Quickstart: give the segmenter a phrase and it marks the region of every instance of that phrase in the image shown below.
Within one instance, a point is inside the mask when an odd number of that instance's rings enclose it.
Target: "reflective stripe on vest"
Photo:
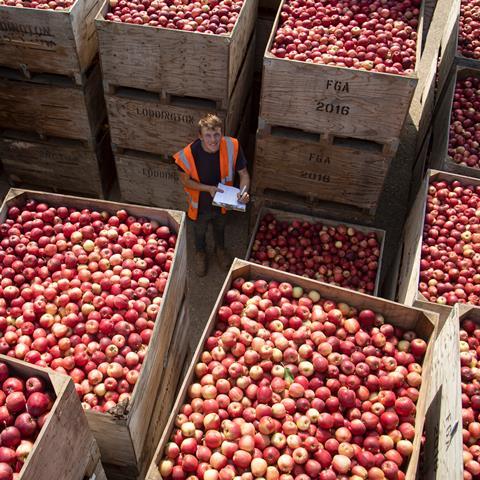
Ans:
[[[191,171],[191,167],[190,163],[187,158],[184,150],[181,150],[179,153],[179,155],[182,161],[187,168],[189,172]]]
[[[227,176],[221,179],[222,184],[228,184],[233,182],[234,173],[235,151],[233,140],[229,137],[224,137],[225,142],[226,142],[228,162],[228,171]]]

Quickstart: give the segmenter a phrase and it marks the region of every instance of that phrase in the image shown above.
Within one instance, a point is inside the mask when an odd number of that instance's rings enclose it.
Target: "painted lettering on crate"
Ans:
[[[172,121],[178,123],[182,123],[190,125],[193,125],[195,121],[193,115],[174,113],[176,112],[171,112],[144,107],[140,107],[136,106],[136,114],[149,118],[155,118],[163,120]]]
[[[322,101],[317,101],[316,108],[317,111],[325,113],[340,115],[345,116],[349,115],[350,111],[350,107],[345,105],[335,105],[331,103],[327,103]]]
[[[310,162],[321,164],[330,165],[331,161],[329,156],[324,156],[320,154],[311,152],[309,155],[308,160]]]
[[[18,24],[13,22],[4,21],[0,21],[0,40],[7,42],[15,41],[16,42],[34,42],[50,48],[56,47],[56,43],[52,34],[48,26]],[[31,40],[33,36],[35,40]]]
[[[329,183],[330,181],[330,176],[325,174],[313,172],[305,171],[301,171],[300,176],[301,178],[305,179],[319,182],[324,183]]]
[[[175,172],[171,172],[158,170],[144,167],[142,170],[142,174],[148,178],[157,178],[171,181],[178,182],[178,174]]]
[[[349,84],[350,83],[346,82],[339,81],[328,79],[327,78],[326,85],[327,90],[333,90],[339,92],[344,92],[349,93]]]

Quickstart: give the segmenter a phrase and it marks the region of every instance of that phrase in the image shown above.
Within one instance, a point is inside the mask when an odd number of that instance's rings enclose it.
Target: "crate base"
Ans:
[[[106,199],[115,177],[114,163],[110,145],[110,138],[108,133],[104,133],[93,148],[86,142],[55,138],[49,138],[43,139],[35,135],[19,132],[4,131],[0,140],[0,156],[5,174],[10,185],[20,188],[30,188],[40,190],[48,190],[58,193],[72,193]]]

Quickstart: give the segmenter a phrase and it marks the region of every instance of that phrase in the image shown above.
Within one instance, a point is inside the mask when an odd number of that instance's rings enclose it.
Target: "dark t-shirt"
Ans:
[[[200,138],[193,142],[191,147],[197,170],[198,175],[201,183],[208,185],[217,186],[221,179],[220,168],[220,154],[218,150],[216,153],[208,153],[203,149]],[[212,205],[212,196],[207,192],[200,192],[199,207],[199,213],[211,211],[211,210],[219,208]],[[242,149],[240,145],[235,168],[235,172],[245,169],[247,166],[247,162]],[[182,172],[183,170],[179,166],[178,167]]]

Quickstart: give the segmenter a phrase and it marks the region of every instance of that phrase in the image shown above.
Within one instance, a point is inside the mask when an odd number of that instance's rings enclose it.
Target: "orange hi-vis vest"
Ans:
[[[225,136],[221,138],[220,147],[220,165],[221,183],[225,185],[233,186],[235,174],[235,167],[238,155],[239,144],[237,139]],[[178,152],[173,156],[177,165],[195,181],[200,182],[193,154],[191,148],[191,143],[182,150]],[[185,187],[184,189],[187,195],[188,207],[188,217],[194,221],[198,218],[198,209],[200,194],[201,191]],[[226,214],[226,210],[222,208],[222,213]]]

